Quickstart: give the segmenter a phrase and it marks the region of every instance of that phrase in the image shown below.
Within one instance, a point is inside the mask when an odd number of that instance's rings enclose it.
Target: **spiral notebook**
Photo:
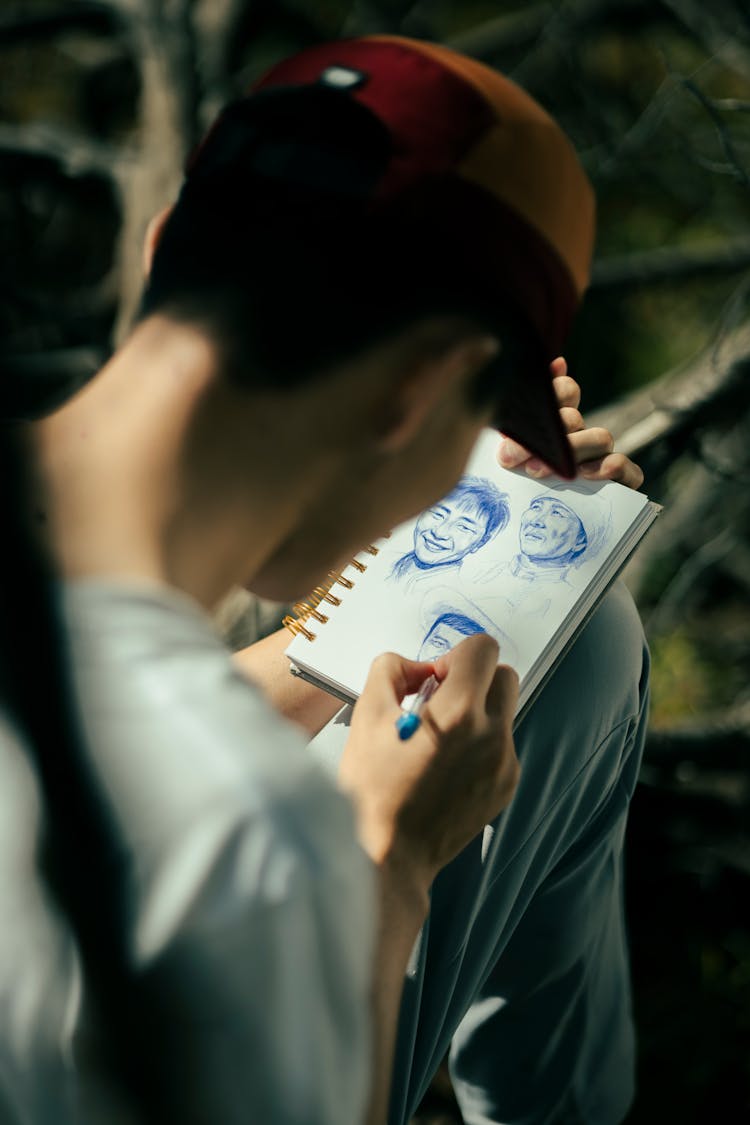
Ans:
[[[365,550],[293,608],[283,622],[294,636],[286,651],[293,671],[348,703],[360,695],[372,660],[385,650],[415,659],[432,661],[472,633],[485,632],[499,640],[501,661],[516,668],[520,682],[517,722],[522,718],[554,664],[567,649],[660,512],[661,507],[642,494],[612,482],[564,481],[552,477],[537,482],[522,472],[504,470],[497,462],[498,433],[489,429],[480,436],[464,476],[449,495]]]

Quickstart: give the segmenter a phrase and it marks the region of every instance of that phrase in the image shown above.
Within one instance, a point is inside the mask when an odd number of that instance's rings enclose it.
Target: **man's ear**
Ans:
[[[145,233],[142,258],[144,275],[146,278],[150,275],[154,254],[164,228],[173,208],[172,203],[153,216],[148,225]]]
[[[453,397],[456,391],[467,388],[472,379],[498,352],[500,345],[497,338],[489,334],[475,331],[463,334],[443,343],[431,340],[399,370],[398,377],[390,387],[390,399],[387,417],[380,434],[380,448],[385,452],[396,452],[409,444],[420,431],[428,417],[443,400]]]

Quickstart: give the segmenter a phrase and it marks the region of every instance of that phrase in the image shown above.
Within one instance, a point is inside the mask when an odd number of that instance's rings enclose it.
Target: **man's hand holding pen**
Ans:
[[[468,638],[433,665],[411,661],[389,653],[375,661],[364,690],[354,710],[350,735],[340,769],[340,785],[352,794],[358,811],[361,841],[376,863],[395,862],[426,891],[437,873],[511,801],[520,772],[511,732],[518,694],[518,677],[511,668],[498,664],[498,643],[482,633]],[[419,726],[407,743],[400,739],[395,724],[401,712],[402,700],[417,691],[433,672],[440,684],[421,710]]]

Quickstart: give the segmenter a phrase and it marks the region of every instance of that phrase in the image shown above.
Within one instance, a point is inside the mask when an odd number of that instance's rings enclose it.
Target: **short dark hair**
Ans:
[[[140,318],[159,313],[206,328],[218,345],[228,378],[242,386],[289,388],[313,378],[316,373],[391,336],[423,316],[462,316],[478,328],[501,335],[502,353],[478,375],[470,393],[477,408],[494,400],[504,364],[514,363],[533,338],[524,316],[518,309],[500,309],[472,260],[472,247],[456,237],[447,237],[409,208],[373,210],[366,203],[390,152],[391,139],[371,111],[340,92],[322,86],[302,90],[285,88],[262,91],[227,108],[201,146],[160,239],[141,304]]]
[[[444,624],[467,636],[487,632],[478,622],[473,619],[456,611],[443,612],[431,625],[424,639],[426,641],[441,624]]]
[[[461,478],[445,499],[451,499],[460,502],[471,502],[480,513],[485,521],[485,532],[473,549],[475,551],[481,548],[498,532],[506,526],[510,518],[509,494],[502,492],[490,479],[474,476],[466,476]]]

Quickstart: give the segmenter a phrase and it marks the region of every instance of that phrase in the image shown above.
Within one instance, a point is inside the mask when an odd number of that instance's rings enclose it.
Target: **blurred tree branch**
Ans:
[[[715,243],[672,247],[668,246],[599,259],[593,264],[591,290],[627,288],[639,285],[678,281],[691,278],[719,274],[728,274],[750,268],[750,236],[738,237]]]
[[[119,180],[122,166],[137,159],[137,150],[123,146],[117,147],[96,141],[82,133],[72,131],[58,124],[38,123],[18,125],[0,123],[0,152],[21,156],[40,157],[56,161],[64,172],[69,175],[93,174],[109,179]]]
[[[723,425],[738,419],[747,408],[747,387],[750,376],[750,327],[743,326],[717,342],[714,347],[680,370],[665,374],[662,378],[610,405],[589,415],[590,425],[606,425],[614,434],[618,448],[631,456],[641,456],[655,443],[670,437],[684,449],[693,442],[695,434],[712,425]]]
[[[693,0],[660,0],[661,4],[673,14],[698,41],[704,45],[708,54],[716,56],[727,66],[743,76],[750,73],[750,51],[743,41],[743,28],[739,10],[730,4],[729,8],[734,8],[725,24],[722,24],[722,16],[726,13],[727,5],[722,3],[709,5]]]
[[[22,3],[10,4],[0,12],[0,40],[6,48],[18,42],[25,43],[40,38],[47,38],[76,30],[83,30],[101,34],[117,33],[119,26],[118,4],[102,0],[74,0],[73,3],[52,3],[33,6]]]

